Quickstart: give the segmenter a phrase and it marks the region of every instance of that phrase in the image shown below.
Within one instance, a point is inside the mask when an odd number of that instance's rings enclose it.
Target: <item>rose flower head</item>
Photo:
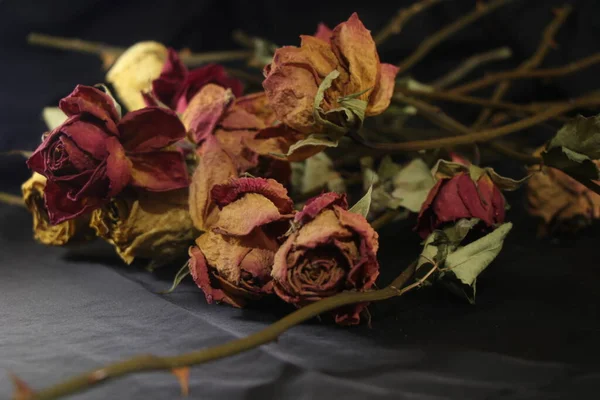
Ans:
[[[164,65],[159,77],[152,82],[152,94],[162,103],[179,113],[184,112],[191,100],[198,91],[207,84],[212,83],[230,89],[235,96],[241,96],[243,89],[243,84],[237,79],[229,76],[226,72],[223,66],[216,64],[209,64],[193,70],[188,70],[179,57],[178,53],[174,49],[170,48],[168,52],[168,57]],[[146,96],[146,100],[150,105],[154,105],[151,96]]]
[[[129,185],[152,191],[164,191],[187,187],[189,178],[181,151],[170,149],[171,145],[185,137],[185,130],[175,112],[157,107],[149,107],[132,112],[121,118],[119,109],[111,96],[97,88],[79,85],[70,95],[60,101],[59,107],[69,118],[45,136],[41,144],[27,161],[29,168],[47,178],[44,194],[45,203],[51,224],[56,224],[91,211],[105,204]]]
[[[272,292],[271,271],[275,254],[279,246],[279,238],[285,233],[293,212],[293,204],[284,187],[274,180],[261,178],[235,178],[226,183],[212,186],[210,198],[219,209],[216,220],[209,230],[196,239],[196,245],[190,248],[189,268],[194,281],[204,293],[208,303],[223,302],[239,307],[243,306],[247,300],[255,300]]]
[[[151,260],[151,265],[159,267],[182,257],[198,233],[193,227],[189,212],[187,188],[163,192],[150,192],[131,188],[124,191],[106,205],[92,212],[90,226],[95,230],[97,235],[113,245],[118,255],[125,263],[130,264],[136,259],[142,259]]]
[[[319,138],[327,137],[331,142],[335,142],[350,130],[360,128],[364,117],[381,114],[389,106],[398,69],[394,66],[380,62],[375,43],[370,33],[354,13],[347,21],[338,25],[329,33],[325,26],[319,28],[316,36],[302,35],[300,47],[286,46],[278,49],[275,53],[272,64],[265,66],[263,88],[278,119],[292,128],[307,135],[320,135]]]
[[[531,176],[527,183],[526,189],[527,211],[532,215],[542,219],[538,232],[541,237],[554,232],[575,232],[589,225],[595,220],[600,219],[600,196],[579,182],[560,170],[552,167],[535,165],[529,168]],[[600,161],[594,160],[593,162],[600,167]],[[539,155],[544,148],[542,147],[535,154]]]
[[[24,201],[26,206],[33,216],[33,224],[34,238],[45,245],[62,246],[70,243],[88,240],[94,237],[93,231],[89,226],[90,216],[83,216],[54,225],[50,224],[48,214],[44,202],[44,189],[46,185],[46,177],[34,172],[31,178],[26,181],[22,186],[22,192]]]
[[[379,273],[379,267],[376,255],[378,248],[378,235],[362,215],[348,211],[345,195],[329,192],[308,201],[302,210],[295,215],[294,228],[275,256],[272,274],[274,281],[274,289],[276,294],[285,301],[300,307],[347,290],[365,291],[372,287]],[[336,322],[342,324],[357,324],[360,320],[360,314],[367,304],[359,304],[340,308],[333,312]]]
[[[291,170],[288,160],[278,155],[287,153],[290,146],[302,137],[299,133],[280,123],[276,123],[276,118],[263,92],[255,93],[241,97],[235,98],[230,90],[213,84],[209,84],[202,88],[194,97],[182,116],[182,120],[188,132],[190,140],[200,145],[210,136],[216,137],[222,147],[231,153],[240,174],[246,172],[264,177],[272,177],[285,184],[290,179]]]
[[[417,225],[415,229],[423,239],[427,238],[434,230],[443,225],[465,218],[480,218],[480,225],[484,230],[493,228],[504,221],[507,204],[500,190],[516,190],[522,182],[499,176],[493,169],[440,160],[433,169],[433,174],[437,181],[429,193],[419,212]]]

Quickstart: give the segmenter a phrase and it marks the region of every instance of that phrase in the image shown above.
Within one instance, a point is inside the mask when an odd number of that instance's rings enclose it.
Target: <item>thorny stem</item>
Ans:
[[[416,2],[409,7],[398,10],[397,14],[391,19],[388,23],[374,38],[376,45],[380,45],[391,36],[400,33],[407,21],[416,15],[426,10],[430,7],[442,1],[443,0],[422,0]]]
[[[541,42],[536,51],[530,58],[526,60],[517,67],[515,71],[528,71],[536,68],[540,65],[547,54],[555,45],[554,38],[559,28],[564,22],[571,11],[571,6],[566,5],[561,8],[554,10],[555,17],[551,23],[545,28]],[[490,100],[496,101],[500,100],[510,87],[510,81],[504,80],[496,88]],[[488,119],[491,114],[490,109],[483,109],[472,127],[476,130],[483,125]]]
[[[474,10],[441,29],[423,41],[413,53],[399,64],[400,73],[404,73],[426,56],[432,49],[452,35],[484,16],[514,0],[492,0],[489,3],[479,6]]]
[[[93,42],[77,39],[60,37],[37,33],[31,33],[26,37],[29,44],[94,54],[106,59],[113,61],[128,49],[125,48],[113,46],[98,42]],[[240,60],[251,58],[254,52],[247,50],[233,50],[231,51],[226,51],[199,53],[194,53],[182,52],[180,55],[182,62],[189,66],[195,66],[212,62],[222,62]],[[110,66],[110,63],[106,67]]]
[[[267,327],[249,336],[231,341],[221,345],[170,357],[160,357],[152,355],[142,355],[118,362],[81,374],[49,388],[29,394],[22,394],[22,400],[45,400],[54,399],[86,389],[103,382],[132,373],[158,370],[169,371],[174,369],[196,365],[238,354],[277,340],[287,330],[305,321],[324,313],[346,305],[367,302],[376,302],[400,296],[413,289],[421,286],[423,282],[437,270],[437,266],[433,265],[429,271],[421,278],[406,287],[407,282],[413,277],[416,269],[415,261],[396,278],[389,285],[382,289],[363,292],[344,292],[328,298],[323,299],[299,309]]]
[[[452,89],[447,93],[457,95],[477,90],[491,85],[500,81],[509,80],[533,78],[547,78],[567,75],[589,67],[600,62],[600,53],[597,53],[560,67],[532,70],[515,70],[507,71],[491,74],[483,78]]]
[[[576,99],[569,103],[557,105],[519,121],[495,128],[488,129],[480,131],[474,131],[470,133],[459,136],[436,139],[414,141],[399,143],[372,143],[367,141],[355,132],[350,132],[349,137],[368,148],[378,150],[389,153],[415,151],[469,144],[486,142],[530,127],[572,110],[583,106],[596,105],[600,105],[600,96],[589,96]]]
[[[462,79],[472,71],[481,66],[494,61],[503,60],[511,57],[512,53],[511,49],[507,47],[500,47],[502,48],[495,49],[471,56],[459,65],[458,67],[439,78],[429,85],[435,88],[441,89],[449,86]]]

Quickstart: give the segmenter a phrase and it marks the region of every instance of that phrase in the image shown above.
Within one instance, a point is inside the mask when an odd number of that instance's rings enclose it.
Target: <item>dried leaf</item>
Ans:
[[[190,367],[181,367],[179,368],[173,368],[171,371],[178,381],[180,385],[181,389],[181,393],[183,397],[187,397],[189,394],[189,379]]]
[[[548,150],[542,153],[544,164],[558,169],[579,180],[585,180],[587,179],[596,180],[600,179],[600,170],[596,164],[587,156],[576,152],[564,147],[557,147]]]
[[[460,247],[447,256],[444,265],[444,272],[440,279],[445,279],[458,280],[460,284],[457,287],[457,282],[448,281],[452,289],[462,294],[472,303],[474,303],[476,289],[475,291],[476,280],[478,276],[497,256],[502,248],[504,240],[512,227],[512,223],[504,223],[487,235],[463,247]]]
[[[371,199],[373,186],[371,185],[365,195],[356,203],[348,211],[364,216],[366,218],[369,212],[370,207],[371,203]]]
[[[600,114],[596,116],[587,118],[579,115],[562,127],[552,139],[549,143],[548,149],[552,149],[558,147],[562,147],[574,152],[579,153],[593,159],[600,159]]]
[[[393,198],[398,199],[399,205],[413,212],[418,212],[426,198],[430,190],[435,184],[435,180],[427,164],[421,159],[414,159],[397,173],[394,177],[393,181],[394,191],[391,193]]]
[[[12,400],[25,400],[31,398],[35,394],[33,390],[22,380],[14,374],[9,372],[9,376],[13,384],[14,390],[13,397],[12,395]]]
[[[48,129],[48,130],[52,131],[64,122],[68,118],[60,108],[56,107],[44,107],[42,113],[42,115]]]
[[[171,293],[176,289],[183,279],[189,275],[190,273],[188,262],[187,261],[177,273],[174,278],[172,285],[168,290],[159,292],[159,294],[167,294]]]
[[[313,134],[291,145],[286,155],[289,161],[294,161],[304,159],[320,152],[327,147],[338,147],[338,140],[332,140],[327,136],[319,134]],[[276,153],[272,155],[278,156]]]
[[[491,179],[498,188],[504,191],[513,191],[519,188],[529,179],[531,175],[528,175],[521,179],[517,180],[511,179],[513,178],[504,177],[495,172],[492,168],[485,168],[486,172],[487,172]]]
[[[294,163],[293,168],[295,173],[292,185],[295,193],[309,193],[324,187],[329,191],[341,193],[346,192],[346,186],[344,180],[339,173],[334,170],[332,161],[323,151],[307,159],[301,163]]]

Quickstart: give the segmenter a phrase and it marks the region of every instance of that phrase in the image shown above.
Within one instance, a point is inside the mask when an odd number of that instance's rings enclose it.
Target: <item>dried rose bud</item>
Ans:
[[[129,190],[122,193],[107,205],[93,212],[90,224],[96,231],[97,235],[113,244],[118,254],[127,264],[131,264],[135,259],[149,259],[156,265],[162,265],[180,257],[184,257],[188,248],[193,241],[197,234],[193,227],[188,208],[188,189],[180,189],[171,191],[158,193],[135,190]]]
[[[197,285],[204,293],[208,303],[223,302],[240,307],[248,300],[254,300],[272,292],[271,270],[275,253],[279,246],[278,238],[284,234],[293,212],[293,204],[284,187],[273,179],[253,178],[237,178],[225,184],[212,186],[211,198],[219,208],[218,216],[210,231],[203,234],[196,240],[196,246],[189,249],[190,261],[190,271]]]
[[[480,218],[483,228],[492,228],[496,225],[504,222],[506,203],[504,197],[492,178],[489,172],[480,168],[472,169],[464,166],[464,170],[457,170],[451,175],[443,175],[437,174],[438,181],[430,191],[420,210],[416,229],[422,238],[426,238],[436,229],[444,224],[466,218]],[[479,171],[474,175],[473,171]]]
[[[372,287],[379,273],[379,267],[376,256],[378,248],[378,235],[362,215],[350,212],[344,195],[330,192],[310,200],[295,217],[296,228],[282,245],[276,254],[272,273],[275,293],[285,301],[300,307],[347,290],[366,291]],[[368,305],[364,303],[341,308],[333,312],[336,322],[342,324],[357,324],[360,320],[360,312]]]
[[[339,102],[347,96],[360,94],[356,99],[364,101],[364,115],[369,116],[381,114],[389,106],[394,86],[394,80],[398,70],[395,66],[381,63],[371,34],[354,13],[348,20],[336,26],[330,34],[324,26],[319,29],[316,36],[301,35],[301,47],[287,46],[279,48],[275,53],[272,63],[265,67],[263,87],[278,119],[292,128],[306,134],[330,133],[331,123],[342,129],[349,128],[340,122],[347,113],[339,113],[332,111],[346,107]],[[328,123],[319,122],[315,118],[315,99],[320,86],[328,75],[337,70],[339,75],[325,91],[321,106],[323,116]]]
[[[544,236],[554,231],[574,232],[589,225],[595,220],[600,219],[600,196],[563,172],[555,168],[547,167],[534,166],[529,169],[532,174],[527,184],[526,192],[527,204],[527,209],[530,214],[542,219],[539,229],[539,235]],[[594,162],[600,165],[600,160]]]
[[[106,76],[106,80],[112,84],[119,98],[130,111],[138,110],[146,106],[142,93],[152,90],[152,81],[159,77],[168,56],[168,49],[163,45],[157,42],[147,41],[138,43],[130,47],[119,57]]]
[[[121,118],[113,100],[109,95],[94,87],[78,85],[70,95],[60,101],[60,108],[69,118],[45,137],[42,143],[27,161],[29,168],[47,177],[44,195],[51,224],[56,224],[91,211],[105,204],[113,197],[118,195],[128,184],[151,191],[164,191],[188,187],[188,175],[181,151],[167,149],[169,146],[185,137],[185,130],[178,117],[172,111],[156,107],[149,107],[132,112]]]
[[[46,178],[38,173],[34,173],[31,178],[24,183],[21,187],[24,201],[26,206],[33,216],[33,224],[34,238],[45,245],[61,246],[71,243],[93,239],[94,235],[93,231],[89,228],[89,216],[83,216],[54,225],[50,224],[48,214],[44,202],[44,197],[43,193],[46,183]]]
[[[226,72],[223,66],[215,64],[209,64],[199,68],[189,71],[180,59],[177,53],[174,49],[169,49],[167,60],[159,77],[152,82],[152,90],[153,94],[158,100],[172,109],[179,113],[183,113],[194,96],[197,93],[206,85],[212,83],[222,87],[231,89],[235,96],[240,96],[243,90],[243,86],[242,82],[235,78],[230,77]]]

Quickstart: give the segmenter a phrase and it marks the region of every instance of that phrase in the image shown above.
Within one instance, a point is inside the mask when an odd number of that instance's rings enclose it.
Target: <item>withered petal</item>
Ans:
[[[147,107],[129,113],[122,119],[118,125],[121,141],[125,149],[130,153],[139,153],[152,152],[169,146],[177,142],[185,137],[185,129],[179,118],[173,111],[160,107]]]
[[[133,186],[143,188],[150,191],[167,191],[189,187],[189,182],[187,168],[181,151],[156,151],[148,153],[141,153],[129,155],[129,158],[132,164],[131,183]]]

